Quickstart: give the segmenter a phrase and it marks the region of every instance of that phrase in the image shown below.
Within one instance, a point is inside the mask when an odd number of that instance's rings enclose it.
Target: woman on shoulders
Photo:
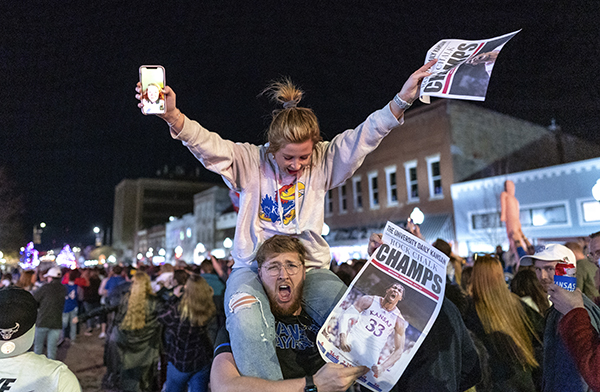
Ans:
[[[306,311],[318,323],[323,323],[347,287],[328,268],[331,257],[329,246],[321,235],[324,222],[324,202],[327,191],[341,185],[354,174],[369,153],[376,149],[385,136],[402,123],[404,113],[419,96],[420,83],[434,64],[435,59],[412,73],[398,94],[381,109],[374,112],[361,124],[336,136],[330,141],[323,141],[317,118],[313,110],[299,105],[304,93],[288,79],[273,83],[265,91],[281,108],[274,111],[267,135],[268,142],[260,146],[226,140],[185,116],[177,107],[176,94],[169,86],[164,89],[167,112],[159,116],[168,123],[172,137],[182,142],[206,168],[220,175],[228,186],[239,194],[240,198],[232,255],[235,261],[232,272],[228,279],[225,297],[226,324],[230,334],[233,356],[242,375],[275,380],[282,379],[282,373],[275,354],[275,321],[269,310],[260,307],[268,300],[257,275],[256,252],[264,241],[277,234],[294,235],[302,242],[308,252],[306,260],[307,271],[303,295]],[[138,82],[136,99],[143,100],[141,86]],[[248,298],[250,302],[239,301],[240,297]]]

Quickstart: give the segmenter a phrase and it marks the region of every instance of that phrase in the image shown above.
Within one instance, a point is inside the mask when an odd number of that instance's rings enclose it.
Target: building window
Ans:
[[[379,208],[379,196],[378,181],[377,172],[373,172],[368,174],[369,193],[370,197],[370,208],[375,209]]]
[[[595,200],[590,201],[585,201],[581,202],[581,208],[582,212],[583,222],[587,223],[591,223],[600,222],[600,203]]]
[[[408,202],[418,202],[419,200],[418,184],[417,175],[417,160],[406,162],[404,164],[405,170],[406,186],[408,198]]]
[[[385,168],[386,177],[387,199],[387,206],[394,206],[398,205],[397,185],[396,166],[394,165]]]
[[[520,211],[520,220],[523,227],[539,227],[566,226],[570,225],[570,220],[569,213],[567,209],[568,201],[563,202],[555,202],[551,204],[532,206],[521,206]],[[479,212],[470,214],[470,222],[472,230],[499,229],[506,225],[500,221],[500,212],[496,211],[490,211],[488,212]]]
[[[566,205],[551,205],[551,206],[527,208],[520,208],[520,218],[522,226],[529,227],[533,226],[535,227],[569,224],[567,213]]]
[[[344,182],[344,184],[340,186],[338,191],[339,195],[340,211],[341,214],[347,212],[347,194],[346,185]]]
[[[503,224],[500,219],[500,212],[492,212],[490,213],[483,213],[473,214],[471,217],[472,230],[494,229],[499,228],[503,226]]]
[[[440,155],[436,155],[431,157],[426,158],[428,169],[429,184],[430,194],[430,198],[443,198],[443,194],[441,177],[440,166]]]
[[[362,197],[361,180],[360,176],[355,176],[357,177],[353,177],[352,181],[353,185],[353,193],[354,209],[359,211],[362,210]]]
[[[332,215],[333,211],[333,190],[329,190],[328,192],[327,190],[325,201],[325,211],[326,215]]]

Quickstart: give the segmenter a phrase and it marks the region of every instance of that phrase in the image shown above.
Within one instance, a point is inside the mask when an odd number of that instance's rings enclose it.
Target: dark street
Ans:
[[[80,383],[83,392],[95,392],[102,391],[101,386],[101,381],[106,369],[103,365],[103,360],[104,340],[98,338],[101,329],[95,329],[92,336],[86,336],[82,333],[78,334],[75,344],[70,344],[67,340],[59,347],[58,354],[58,359],[62,361],[74,372]]]

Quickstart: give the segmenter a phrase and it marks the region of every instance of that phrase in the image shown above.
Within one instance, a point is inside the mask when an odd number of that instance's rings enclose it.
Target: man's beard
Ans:
[[[271,311],[274,317],[284,317],[293,315],[301,307],[304,282],[304,280],[297,288],[297,294],[292,302],[287,304],[287,308],[283,307],[269,296],[268,295]]]

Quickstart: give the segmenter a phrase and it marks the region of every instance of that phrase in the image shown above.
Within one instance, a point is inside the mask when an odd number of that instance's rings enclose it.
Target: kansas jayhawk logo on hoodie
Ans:
[[[261,208],[259,214],[259,219],[269,222],[275,223],[281,220],[281,215],[283,218],[283,224],[287,225],[292,222],[296,215],[296,185],[298,188],[298,199],[304,195],[305,185],[300,182],[281,186],[276,195],[265,195],[261,201]],[[283,214],[280,215],[278,199],[281,199],[281,206],[283,210]]]

